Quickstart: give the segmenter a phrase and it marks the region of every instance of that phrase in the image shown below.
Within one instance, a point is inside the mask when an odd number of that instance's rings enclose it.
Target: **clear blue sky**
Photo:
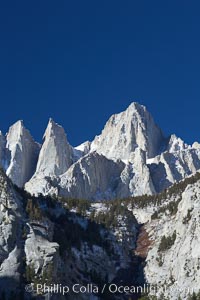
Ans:
[[[34,137],[40,141],[49,117],[52,117],[65,128],[69,140],[72,145],[76,145],[87,139],[91,139],[100,132],[109,116],[123,110],[133,101],[146,105],[156,121],[166,134],[175,133],[188,142],[200,139],[200,20],[200,1],[149,1],[119,0],[84,1],[52,0],[16,1],[0,1],[0,99],[1,103],[0,116],[0,127],[5,134],[10,124],[19,119],[23,119],[26,126],[31,132]]]

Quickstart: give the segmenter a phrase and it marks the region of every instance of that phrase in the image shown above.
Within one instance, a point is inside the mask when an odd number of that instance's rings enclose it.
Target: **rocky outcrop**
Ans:
[[[76,158],[77,157],[78,159],[83,156],[89,153],[90,151],[91,146],[91,142],[87,141],[78,146],[74,148],[74,153]]]
[[[175,183],[191,175],[196,173],[200,168],[200,149],[193,149],[192,147],[188,147],[181,150],[173,151],[175,152],[169,151],[163,152],[162,154],[148,161],[148,165],[150,172],[153,184],[155,188],[156,192],[160,192]]]
[[[39,150],[39,146],[33,139],[29,132],[24,126],[22,121],[18,121],[13,125],[10,128],[6,138],[6,156],[4,165],[6,169],[6,173],[17,186],[22,187],[31,177],[34,173],[36,166],[38,155]]]
[[[137,196],[141,195],[146,194],[150,195],[155,193],[154,185],[153,185],[149,169],[146,164],[146,153],[139,148],[136,148],[135,152],[131,154],[129,161],[126,165],[122,172],[120,176],[121,178],[122,184],[119,186],[118,191],[118,198],[123,198],[126,196]]]
[[[59,244],[52,242],[53,230],[53,224],[47,219],[44,221],[32,221],[26,225],[29,227],[29,232],[26,239],[24,249],[26,257],[26,270],[28,270],[29,275],[34,272],[37,275],[46,279],[45,277],[49,276],[48,280],[55,280],[56,276],[57,265],[59,260]]]
[[[166,151],[170,151],[168,152],[173,153],[179,151],[185,150],[189,148],[191,148],[191,146],[187,145],[183,140],[179,138],[174,134],[170,136]]]
[[[76,282],[81,283],[96,282],[122,282],[128,286],[139,284],[140,276],[143,274],[147,283],[157,287],[156,296],[160,298],[168,297],[173,300],[188,298],[188,290],[198,292],[198,283],[200,279],[199,221],[200,211],[200,177],[199,173],[175,185],[159,195],[145,196],[112,202],[96,203],[66,200],[56,201],[48,197],[33,197],[14,187],[3,171],[0,171],[0,298],[3,294],[6,300],[11,298],[13,292],[16,299],[21,299],[18,293],[23,293],[25,284],[33,282],[60,283],[71,286]],[[124,162],[116,163],[97,153],[90,153],[70,167],[66,173],[70,171],[72,180],[67,182],[70,191],[70,184],[75,184],[75,178],[87,178],[84,182],[85,190],[81,191],[81,194],[87,193],[94,200],[97,194],[95,189],[90,191],[90,186],[100,186],[107,196],[107,182],[110,177],[109,187],[114,187],[109,192],[117,193],[118,187],[114,178],[110,178],[111,174],[122,174],[126,166]],[[137,150],[138,171],[145,161],[144,152]],[[32,296],[39,300],[40,295],[24,294],[27,300]],[[93,295],[89,293],[78,297],[84,300]],[[97,171],[96,166],[100,169],[100,179],[95,176]],[[66,182],[61,174],[60,180],[62,185]],[[70,294],[70,299],[76,299],[74,294]],[[112,295],[112,299],[118,299],[118,295]],[[57,293],[55,299],[62,299]],[[120,175],[116,182],[121,180]],[[103,160],[105,165],[100,165]],[[144,168],[144,174],[148,174]],[[127,299],[120,295],[121,299]],[[143,224],[141,228],[138,223]]]
[[[110,199],[117,198],[118,194],[118,187],[121,181],[120,179],[120,175],[125,166],[125,165],[122,161],[115,162],[95,152],[92,152],[79,160],[73,165],[69,168],[67,172],[60,176],[60,184],[59,195],[65,197],[72,197],[84,199],[98,200],[103,199]]]
[[[39,156],[36,170],[36,174],[42,174],[42,176],[58,176],[64,173],[69,168],[72,163],[72,149],[67,140],[67,138],[63,128],[51,119],[50,119],[46,130],[43,139],[44,140]]]
[[[182,299],[188,299],[188,294],[192,294],[194,290],[197,294],[199,290],[198,284],[200,280],[200,263],[199,259],[200,255],[199,241],[200,228],[199,224],[200,208],[199,198],[200,196],[200,182],[199,179],[196,183],[188,185],[184,190],[177,190],[173,196],[168,196],[163,203],[163,207],[167,207],[167,202],[173,202],[173,205],[177,205],[177,212],[175,213],[168,209],[158,209],[158,217],[146,225],[146,229],[150,235],[152,245],[147,257],[147,264],[145,268],[146,279],[149,284],[157,286],[158,290],[157,296],[167,297],[173,300]]]
[[[19,287],[21,278],[21,271],[22,263],[21,259],[22,253],[21,234],[22,218],[23,218],[22,207],[19,195],[15,191],[11,183],[2,170],[0,172],[0,298],[2,291],[9,295],[11,292],[15,292]]]
[[[51,195],[55,194],[64,197],[71,197],[94,200],[109,200],[117,198],[122,198],[130,196],[136,196],[144,194],[153,194],[155,191],[150,175],[149,169],[146,165],[146,160],[144,151],[143,151],[138,148],[132,155],[128,164],[126,164],[120,160],[114,161],[105,157],[95,152],[90,153],[84,156],[71,166],[65,173],[58,177],[38,176],[34,176],[25,186],[26,190],[33,194],[37,195],[41,193],[44,195],[51,194]]]
[[[45,195],[49,193],[54,194],[58,194],[58,187],[59,189],[58,180],[58,176],[66,172],[73,162],[74,156],[74,150],[69,144],[65,133],[63,128],[51,119],[50,119],[46,130],[43,139],[44,141],[39,154],[36,171],[30,181],[25,184],[26,190],[33,194],[37,194],[41,193]]]

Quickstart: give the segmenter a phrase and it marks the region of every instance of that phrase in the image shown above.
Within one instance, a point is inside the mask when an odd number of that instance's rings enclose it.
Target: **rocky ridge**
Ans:
[[[35,142],[20,120],[11,127],[6,137],[0,134],[0,162],[7,174],[17,186],[23,187],[32,194],[38,195],[39,193],[72,197],[86,198],[93,201],[103,199],[107,200],[141,195],[158,193],[175,183],[195,173],[200,169],[200,148],[198,144],[188,145],[174,134],[167,138],[155,123],[151,115],[143,105],[133,102],[124,112],[111,116],[100,135],[91,142],[86,142],[75,148],[70,145],[62,127],[50,119],[41,146]]]
[[[26,284],[47,283],[60,283],[71,286],[74,282],[83,283],[94,283],[98,285],[114,283],[137,286],[146,283],[157,287],[157,291],[148,295],[134,295],[134,299],[162,299],[182,300],[199,299],[198,284],[200,280],[199,223],[200,209],[199,205],[200,191],[200,145],[196,142],[192,145],[188,145],[175,135],[166,138],[144,106],[133,102],[126,111],[111,117],[100,135],[91,142],[86,142],[75,148],[70,145],[63,128],[50,119],[41,145],[36,143],[21,120],[14,124],[5,137],[0,132],[0,161],[2,168],[0,172],[0,298],[5,299],[43,299],[48,296],[44,292],[39,295],[24,292]],[[109,299],[109,294],[101,295],[87,294],[79,295],[79,299]],[[111,299],[127,299],[126,295],[114,294]],[[53,295],[53,300],[62,299],[60,295]],[[76,295],[70,293],[70,299],[76,299]]]

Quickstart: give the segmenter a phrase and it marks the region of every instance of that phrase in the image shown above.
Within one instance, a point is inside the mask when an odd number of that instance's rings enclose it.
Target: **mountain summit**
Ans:
[[[2,141],[0,145],[1,146],[2,166],[6,171],[6,173],[11,179],[14,183],[20,187],[23,187],[25,183],[29,180],[34,173],[38,157],[40,147],[38,143],[36,143],[32,137],[29,132],[24,126],[23,121],[20,120],[10,127],[8,133],[4,139],[2,136]]]
[[[64,129],[50,118],[49,122],[44,135],[43,140],[44,141],[42,145],[38,160],[36,171],[37,174],[41,173],[46,176],[50,176],[53,175],[58,176],[64,173],[69,167],[72,163],[72,149],[68,142]]]
[[[117,114],[112,115],[106,124],[101,134],[95,138],[91,145],[91,151],[97,151],[110,158],[116,158],[128,160],[130,158],[130,154],[138,147],[146,153],[147,158],[154,157],[159,154],[165,139],[161,130],[155,123],[150,113],[146,109],[146,107],[137,103],[133,102],[124,112]]]
[[[100,135],[96,136],[92,142],[86,142],[75,148],[69,144],[64,129],[59,125],[50,119],[44,135],[43,143],[40,147],[33,139],[21,120],[11,126],[6,137],[0,134],[0,161],[7,174],[15,184],[20,187],[25,186],[26,190],[33,194],[41,193],[45,195],[52,193],[69,197],[87,198],[91,200],[122,198],[132,196],[157,193],[188,176],[200,169],[200,148],[196,142],[191,147],[174,134],[166,138],[145,107],[133,101],[125,111],[111,116],[107,122]]]

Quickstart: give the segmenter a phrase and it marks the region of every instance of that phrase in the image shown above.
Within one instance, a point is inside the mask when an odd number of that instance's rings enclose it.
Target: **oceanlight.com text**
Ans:
[[[153,295],[160,294],[170,294],[175,293],[181,294],[183,293],[187,295],[192,294],[197,291],[193,288],[178,289],[172,286],[166,285],[161,286],[155,285],[144,284],[143,286],[136,286],[118,285],[113,283],[109,284],[105,284],[102,286],[98,286],[94,284],[89,284],[83,285],[77,283],[71,286],[59,284],[30,284],[25,286],[26,293],[33,293],[37,295],[46,294],[57,294],[64,295],[72,293],[77,294],[102,294],[106,293],[115,294],[124,294],[128,295],[141,294],[149,294]]]

